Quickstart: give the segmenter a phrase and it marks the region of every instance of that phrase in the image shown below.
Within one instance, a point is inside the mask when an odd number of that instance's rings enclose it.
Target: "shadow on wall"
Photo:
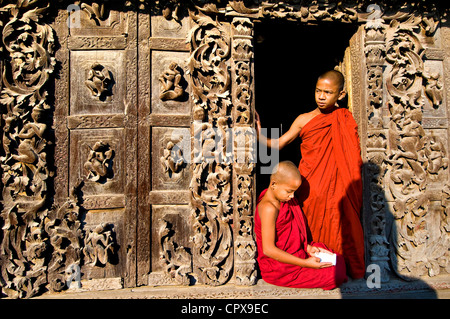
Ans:
[[[390,206],[385,196],[384,190],[377,181],[384,179],[384,175],[379,164],[369,161],[364,164],[362,169],[363,173],[363,205],[361,218],[364,230],[366,274],[364,279],[359,280],[345,284],[341,288],[341,294],[342,298],[362,298],[361,293],[367,292],[367,298],[387,298],[391,299],[406,298],[416,298],[437,299],[436,291],[427,283],[423,279],[403,276],[397,272],[398,268],[396,254],[396,240],[398,233],[394,215],[391,211]]]

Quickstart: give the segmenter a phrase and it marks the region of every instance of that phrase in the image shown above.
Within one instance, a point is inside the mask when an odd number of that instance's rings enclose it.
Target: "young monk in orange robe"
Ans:
[[[320,262],[320,258],[314,256],[318,252],[332,254],[322,243],[309,243],[307,239],[307,228],[306,221],[298,202],[294,195],[296,191],[302,182],[301,176],[297,168],[292,162],[284,161],[277,165],[271,177],[269,188],[261,193],[255,213],[255,230],[258,254],[258,262],[262,277],[267,282],[273,285],[301,288],[322,288],[326,290],[332,289],[337,287],[347,280],[344,258],[340,255],[336,254],[336,266],[329,262]]]
[[[339,108],[337,101],[346,97],[343,89],[344,79],[340,72],[333,70],[325,73],[319,77],[316,86],[315,97],[318,108],[308,113],[302,114],[296,118],[289,130],[278,139],[268,139],[259,134],[262,125],[257,114],[257,129],[260,142],[266,143],[269,147],[281,149],[299,136],[301,140],[301,150],[302,158],[299,165],[299,170],[304,180],[299,192],[299,202],[307,219],[312,240],[322,242],[328,247],[344,256],[349,274],[354,279],[362,278],[365,274],[364,253],[364,239],[362,227],[360,220],[360,212],[362,204],[362,187],[361,168],[362,164],[357,126],[351,113],[346,108]]]

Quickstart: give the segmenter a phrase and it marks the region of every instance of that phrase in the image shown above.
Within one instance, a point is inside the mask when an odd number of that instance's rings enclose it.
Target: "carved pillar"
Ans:
[[[254,154],[255,150],[255,133],[253,125],[253,107],[254,84],[253,59],[253,22],[248,18],[234,17],[231,24],[232,32],[232,94],[233,110],[232,114],[234,143],[233,195],[234,226],[235,272],[236,284],[247,285],[252,285],[256,283],[256,246],[253,234],[253,215],[255,198],[254,185],[254,171],[256,158]]]
[[[49,183],[53,174],[49,167],[47,156],[51,147],[49,143],[49,132],[51,124],[48,119],[52,117],[51,107],[47,103],[47,85],[55,66],[54,51],[54,36],[52,28],[42,21],[42,14],[48,7],[48,2],[40,1],[36,4],[20,1],[15,5],[8,5],[2,8],[2,13],[7,15],[9,19],[2,29],[2,35],[5,63],[2,73],[1,111],[3,119],[2,146],[0,161],[2,169],[2,210],[1,214],[3,231],[0,253],[0,280],[5,292],[12,297],[30,297],[39,292],[43,285],[47,283],[47,261],[45,255],[49,248],[48,234],[44,230],[47,213],[46,205],[49,199]]]
[[[2,207],[0,223],[3,229],[0,248],[0,283],[4,292],[14,298],[29,298],[45,290],[60,291],[68,287],[74,277],[81,281],[81,265],[104,266],[115,249],[115,235],[110,224],[103,223],[85,232],[81,222],[82,214],[76,193],[79,183],[72,185],[73,192],[67,195],[67,188],[59,186],[66,176],[61,169],[67,165],[68,149],[62,150],[68,143],[67,127],[64,103],[67,85],[59,85],[66,79],[68,71],[63,49],[56,54],[55,42],[67,44],[67,10],[60,10],[55,22],[57,33],[48,22],[50,18],[49,1],[39,0],[35,1],[21,1],[3,6],[0,11],[2,21],[9,21],[2,26],[2,46],[4,54],[0,106],[2,117],[2,151],[0,155],[0,163],[2,170]],[[59,77],[55,90],[52,84],[57,69]],[[91,157],[88,161],[90,171],[97,163]],[[62,69],[55,68],[57,55]],[[101,144],[95,152],[103,152]],[[101,178],[109,178],[108,173]],[[54,180],[55,170],[58,178]],[[55,149],[55,140],[59,145]],[[127,277],[134,277],[133,272]],[[91,178],[97,179],[98,175]]]
[[[365,24],[364,50],[366,58],[367,80],[367,87],[368,85],[366,108],[367,120],[366,163],[364,170],[365,179],[364,202],[364,209],[366,213],[366,230],[369,234],[366,234],[368,259],[370,264],[375,264],[379,266],[382,274],[381,279],[384,282],[389,281],[389,267],[388,263],[389,259],[389,248],[386,236],[386,214],[388,210],[387,204],[384,193],[384,172],[385,170],[383,161],[386,156],[387,138],[386,130],[383,126],[383,81],[385,54],[385,27],[383,19],[380,18],[380,12],[376,11],[374,16]]]
[[[200,283],[212,285],[221,285],[229,280],[232,272],[233,264],[233,237],[231,225],[232,217],[232,199],[231,194],[232,172],[232,163],[227,148],[229,137],[231,118],[230,73],[228,64],[231,48],[228,28],[223,24],[200,12],[196,14],[191,12],[194,27],[190,31],[191,56],[188,62],[188,66],[192,88],[193,114],[193,121],[191,131],[193,137],[192,172],[192,179],[190,185],[191,198],[190,202],[193,232],[192,240],[193,262],[194,272]]]
[[[407,278],[425,275],[432,276],[439,274],[441,269],[448,269],[449,262],[448,253],[449,242],[448,219],[441,202],[447,198],[447,187],[442,187],[447,177],[448,157],[438,127],[427,129],[424,125],[424,115],[425,102],[428,98],[435,109],[440,106],[438,95],[426,93],[428,84],[433,80],[425,70],[426,54],[425,47],[432,43],[431,37],[436,29],[437,24],[432,17],[419,16],[415,11],[406,19],[393,20],[387,33],[386,60],[388,64],[386,81],[388,104],[390,115],[388,145],[389,152],[386,161],[387,169],[385,182],[392,200],[394,221],[391,232],[391,258],[395,272],[402,277]],[[439,90],[439,85],[434,85],[432,90]]]

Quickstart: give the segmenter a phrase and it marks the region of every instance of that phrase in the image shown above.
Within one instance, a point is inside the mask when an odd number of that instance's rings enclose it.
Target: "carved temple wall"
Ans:
[[[450,193],[448,160],[450,91],[450,25],[447,11],[436,2],[380,1],[375,5],[365,1],[165,1],[19,1],[0,1],[1,52],[1,150],[0,285],[3,293],[16,298],[28,298],[46,291],[57,292],[70,288],[103,289],[149,285],[255,285],[258,279],[253,221],[256,198],[256,142],[254,138],[255,96],[255,24],[278,22],[310,25],[340,23],[355,25],[355,32],[339,66],[345,76],[350,108],[358,124],[364,167],[364,203],[362,218],[365,233],[366,263],[379,265],[384,283],[394,276],[407,279],[449,274],[449,217]]]

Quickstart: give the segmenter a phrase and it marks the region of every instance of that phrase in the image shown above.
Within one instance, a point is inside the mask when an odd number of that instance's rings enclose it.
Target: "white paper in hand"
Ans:
[[[314,255],[319,258],[320,258],[320,262],[331,262],[333,266],[336,265],[336,254],[331,254],[323,252],[319,252]]]

